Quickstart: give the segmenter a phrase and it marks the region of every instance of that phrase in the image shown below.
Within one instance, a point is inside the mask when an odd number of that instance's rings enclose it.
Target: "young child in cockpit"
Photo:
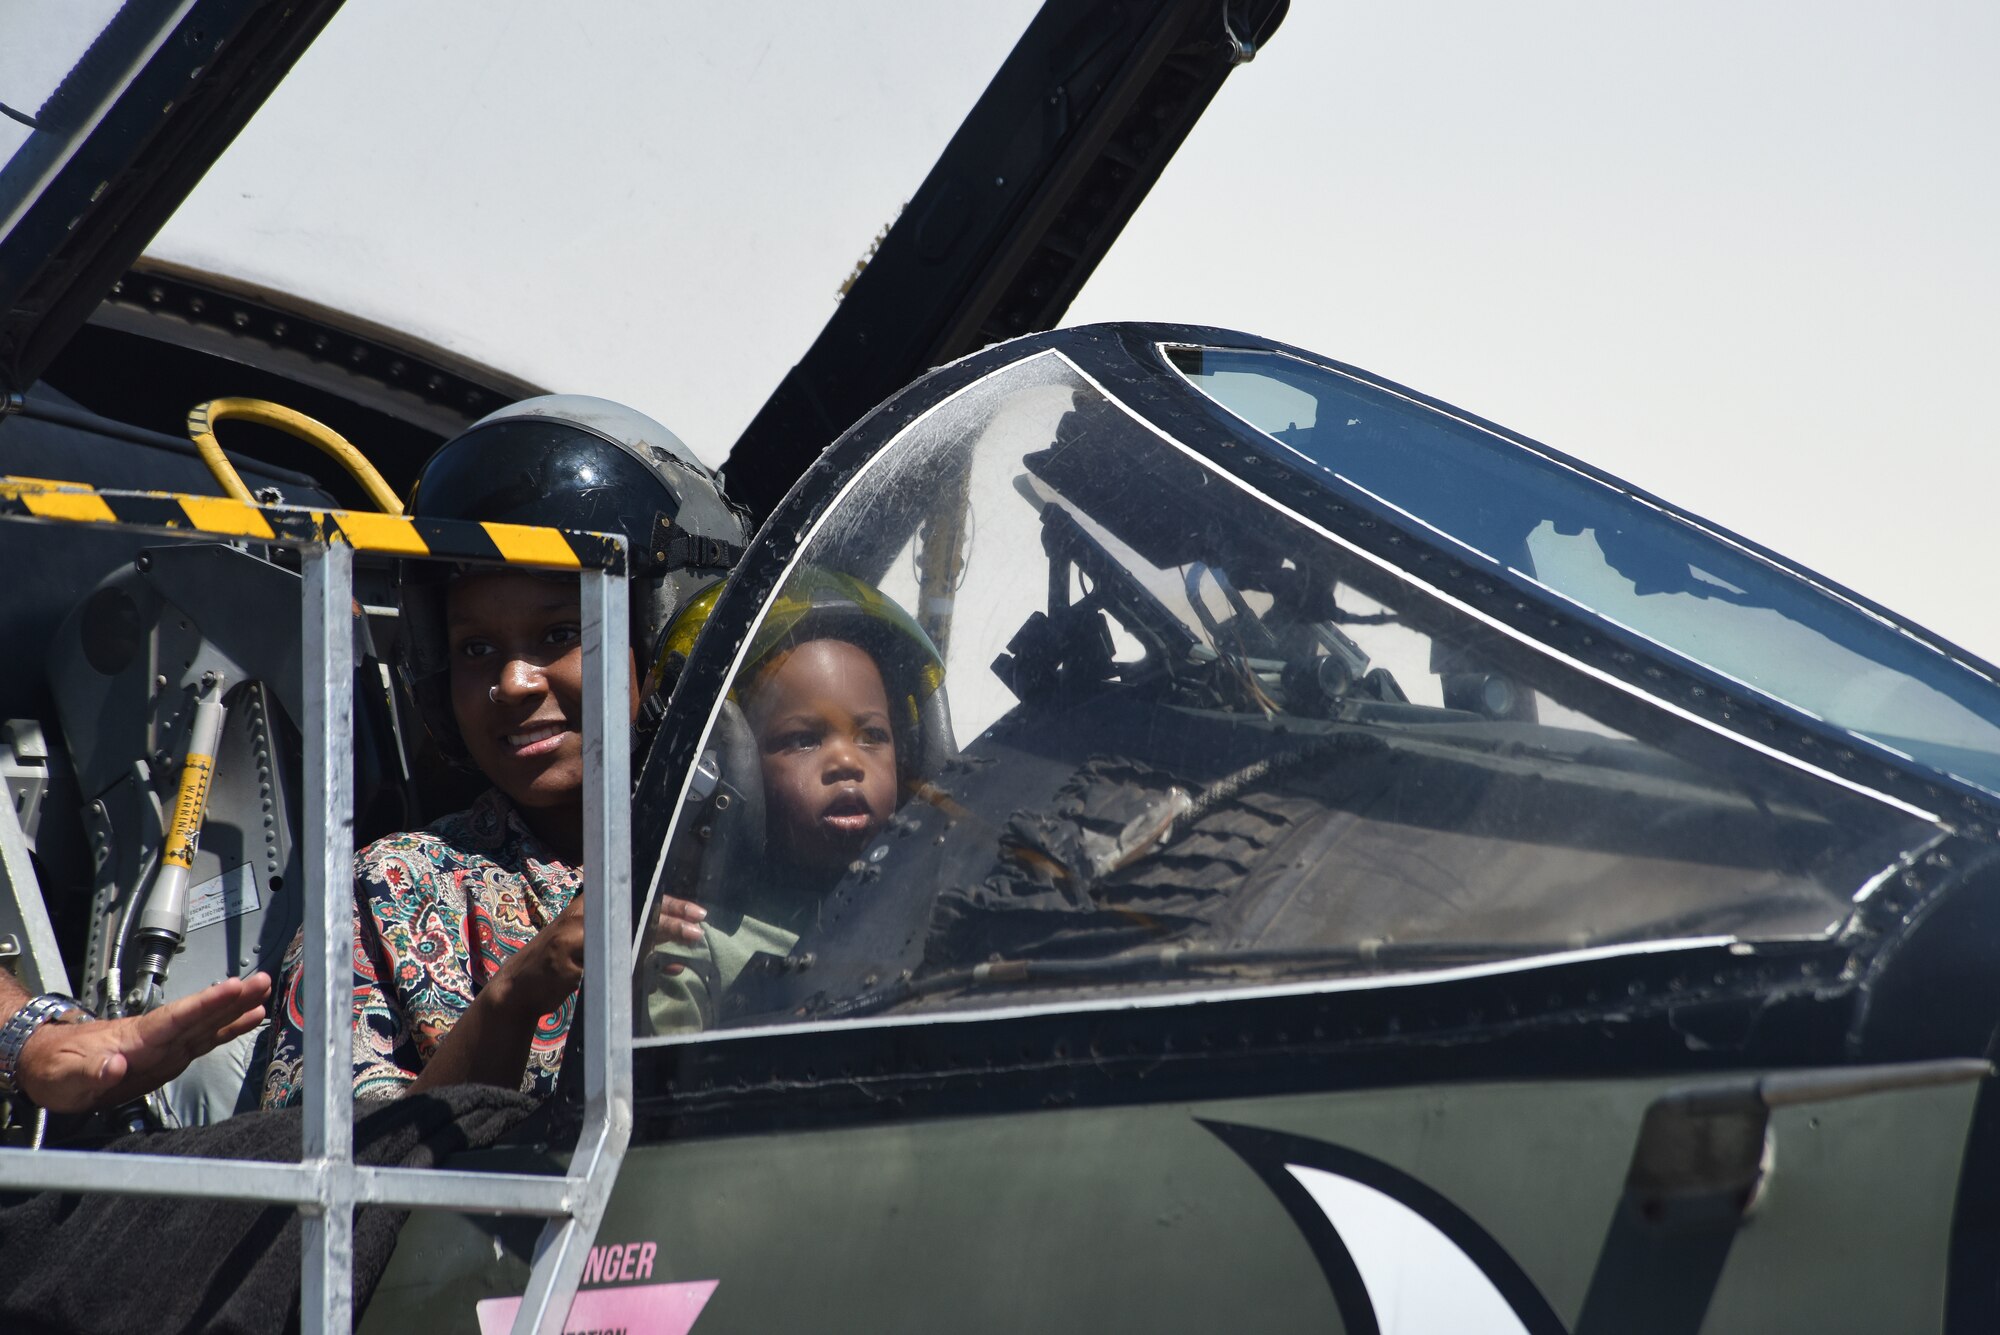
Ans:
[[[791,598],[782,598],[763,631],[773,642],[754,646],[734,692],[757,753],[765,811],[762,860],[743,896],[748,906],[739,926],[723,926],[733,914],[710,919],[701,946],[665,945],[649,956],[646,1007],[653,1033],[669,1033],[710,1026],[722,995],[756,953],[784,957],[818,917],[826,896],[886,825],[904,797],[907,757],[898,746],[899,716],[911,727],[920,702],[937,690],[942,675],[934,647],[906,614],[872,588],[843,576],[811,571]],[[683,972],[668,977],[658,965],[683,963]]]
[[[897,755],[888,692],[880,669],[870,652],[845,639],[819,638],[776,652],[760,665],[745,696],[746,714],[760,756],[767,814],[767,851],[775,871],[801,891],[825,891],[863,850],[893,813],[898,801]]]
[[[874,656],[849,640],[821,637],[778,647],[746,671],[737,693],[758,754],[766,813],[762,875],[746,897],[754,906],[737,921],[723,914],[707,926],[700,945],[670,943],[656,947],[647,959],[645,987],[647,1019],[653,1033],[683,1032],[712,1026],[722,995],[756,954],[789,955],[801,932],[816,920],[821,900],[892,815],[898,802],[897,756],[887,688]],[[683,965],[679,973],[666,973],[669,962]]]

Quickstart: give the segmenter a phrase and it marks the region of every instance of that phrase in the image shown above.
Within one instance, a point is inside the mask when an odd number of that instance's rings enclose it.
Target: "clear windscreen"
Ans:
[[[982,379],[904,430],[828,509],[739,649],[654,889],[707,907],[704,944],[651,948],[639,963],[642,1034],[668,1036],[739,1026],[1022,1004],[1075,1004],[1171,990],[1288,984],[1713,939],[1820,939],[1841,929],[1867,880],[1933,831],[1920,819],[1711,733],[1493,628],[1396,571],[1372,562],[1141,425],[1055,353],[1044,353]]]
[[[1952,659],[1904,629],[1732,543],[1564,465],[1379,387],[1275,351],[1170,348],[1168,357],[1195,386],[1269,437],[1272,456],[1297,469],[1332,474],[1586,611],[1754,690],[1992,792],[2000,792],[2000,687],[1972,666]]]

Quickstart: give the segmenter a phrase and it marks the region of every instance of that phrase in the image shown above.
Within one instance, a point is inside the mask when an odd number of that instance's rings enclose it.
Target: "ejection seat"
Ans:
[[[193,543],[156,546],[102,581],[61,623],[48,654],[49,679],[80,796],[92,872],[88,946],[78,975],[79,993],[98,1012],[110,1015],[188,995],[219,979],[264,970],[276,977],[283,953],[302,922],[302,802],[321,799],[301,792],[300,576],[288,567],[227,544]],[[395,705],[374,648],[369,616],[357,616],[356,832],[401,825],[411,815]],[[206,1124],[255,1106],[261,1081],[260,1031],[209,1053],[148,1101],[156,1118],[169,1126]],[[164,873],[191,831],[174,827],[183,787],[206,780],[207,792],[197,840],[175,895]],[[147,960],[166,971],[153,997],[143,998]]]

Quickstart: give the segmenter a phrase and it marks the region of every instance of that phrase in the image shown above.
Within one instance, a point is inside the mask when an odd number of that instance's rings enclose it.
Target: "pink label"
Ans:
[[[687,1335],[720,1281],[700,1281],[639,1285],[580,1291],[575,1297],[563,1328],[565,1335]],[[508,1335],[522,1299],[517,1296],[481,1300],[476,1306],[481,1335]]]

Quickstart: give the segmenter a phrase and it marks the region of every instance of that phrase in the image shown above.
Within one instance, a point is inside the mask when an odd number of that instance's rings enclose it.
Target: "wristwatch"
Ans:
[[[43,1024],[76,1016],[92,1019],[89,1009],[74,998],[51,993],[33,997],[0,1026],[0,1097],[10,1098],[19,1094],[17,1067],[22,1052],[30,1038]]]

